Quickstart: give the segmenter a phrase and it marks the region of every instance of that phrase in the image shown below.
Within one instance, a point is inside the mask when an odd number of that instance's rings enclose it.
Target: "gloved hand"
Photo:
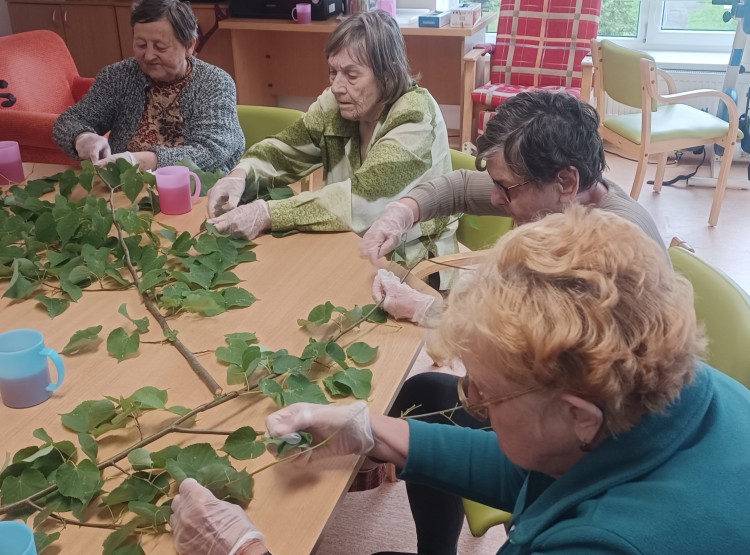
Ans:
[[[399,278],[391,272],[385,269],[379,269],[373,282],[372,293],[374,300],[379,303],[383,301],[382,307],[392,316],[397,319],[407,319],[418,324],[423,321],[428,310],[437,298],[421,293],[401,282]]]
[[[253,540],[265,541],[264,536],[250,520],[248,516],[241,507],[218,499],[207,489],[191,478],[187,478],[180,484],[179,493],[173,498],[170,521],[175,547],[179,553],[187,555],[233,555],[243,545]]]
[[[269,415],[266,420],[266,433],[274,439],[299,431],[306,431],[313,435],[314,446],[324,440],[328,440],[324,445],[308,451],[299,458],[306,462],[323,458],[355,454],[360,455],[368,454],[375,445],[371,428],[369,409],[365,400],[346,405],[323,405],[307,403],[294,403]]]
[[[206,220],[215,226],[218,231],[223,234],[227,234],[233,238],[250,240],[270,229],[271,223],[271,219],[267,201],[262,200],[258,200],[249,204],[241,206],[224,214]]]
[[[75,140],[75,147],[78,155],[81,159],[96,162],[102,159],[109,157],[111,153],[110,147],[107,138],[91,132],[85,132],[78,135]]]
[[[365,234],[360,245],[360,256],[368,259],[375,265],[377,260],[394,250],[404,238],[406,234],[414,225],[414,215],[409,207],[400,202],[391,202],[386,207],[385,211],[372,225]]]
[[[227,176],[218,180],[208,192],[207,197],[208,214],[212,218],[233,210],[238,206],[242,195],[245,190],[245,177],[233,177]]]
[[[96,166],[103,167],[110,163],[112,163],[121,158],[125,160],[130,164],[137,167],[140,165],[137,159],[134,154],[128,151],[112,154],[95,162],[94,162]]]

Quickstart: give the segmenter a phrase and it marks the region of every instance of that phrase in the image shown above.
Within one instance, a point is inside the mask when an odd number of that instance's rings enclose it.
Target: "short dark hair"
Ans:
[[[360,13],[347,17],[328,38],[324,52],[326,59],[347,49],[355,60],[370,67],[375,75],[380,95],[380,101],[387,105],[393,104],[397,100],[416,82],[416,78],[410,75],[405,43],[397,23],[389,14],[381,10],[374,10]]]
[[[148,23],[166,19],[171,25],[176,38],[183,46],[188,47],[198,36],[198,24],[189,2],[182,2],[178,0],[141,0],[134,4],[130,20],[132,28],[138,23]]]
[[[488,122],[484,134],[477,139],[478,154],[476,160],[477,168],[482,169],[487,159],[501,151],[510,169],[519,176],[541,184],[552,181],[559,170],[572,166],[579,170],[579,190],[583,191],[591,188],[602,179],[602,173],[606,167],[603,142],[599,133],[599,118],[595,108],[567,93],[555,93],[543,90],[533,90],[513,96],[498,107],[494,117]]]

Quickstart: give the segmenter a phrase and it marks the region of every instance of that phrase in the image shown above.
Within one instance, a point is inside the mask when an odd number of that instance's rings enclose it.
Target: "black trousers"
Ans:
[[[424,485],[407,482],[406,487],[410,506],[416,527],[419,555],[456,555],[457,546],[465,515],[460,497]],[[437,372],[426,372],[412,377],[405,382],[388,416],[398,417],[408,411],[409,415],[425,414],[450,409],[460,404],[457,392],[458,376]],[[472,428],[485,428],[489,426],[489,421],[481,422],[469,416],[463,410],[458,409],[448,416],[439,415],[426,417],[422,421],[456,425]]]

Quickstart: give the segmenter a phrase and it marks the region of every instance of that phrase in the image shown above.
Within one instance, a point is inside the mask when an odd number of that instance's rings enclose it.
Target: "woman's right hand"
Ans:
[[[408,231],[415,225],[414,209],[407,203],[417,204],[409,198],[402,201],[390,202],[386,207],[385,211],[372,225],[365,234],[360,245],[360,256],[369,259],[373,265],[377,265],[377,260],[394,250],[400,242],[404,240]]]
[[[92,162],[96,162],[110,156],[111,152],[110,146],[107,138],[91,132],[85,132],[78,135],[75,140],[75,146],[78,156],[83,160],[89,160]]]
[[[374,442],[368,405],[364,400],[346,405],[324,405],[308,403],[295,403],[270,414],[266,420],[266,434],[273,438],[278,438],[302,431],[310,433],[313,437],[313,446],[325,441],[324,445],[307,451],[299,457],[305,461],[336,456],[355,455],[366,455],[374,448]]]
[[[245,190],[245,177],[240,175],[232,175],[233,172],[228,175],[218,180],[208,192],[207,196],[208,204],[208,213],[211,218],[215,217],[230,211],[237,207]]]

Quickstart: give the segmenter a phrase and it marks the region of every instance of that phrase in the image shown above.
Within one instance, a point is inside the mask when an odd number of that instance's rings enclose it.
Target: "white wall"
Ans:
[[[11,34],[11,29],[8,11],[7,7],[6,0],[0,0],[0,36],[5,36]]]

